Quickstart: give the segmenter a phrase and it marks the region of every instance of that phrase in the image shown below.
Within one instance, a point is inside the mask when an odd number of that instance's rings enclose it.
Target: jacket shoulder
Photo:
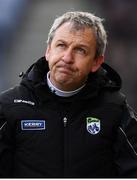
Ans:
[[[104,92],[103,93],[103,101],[107,102],[105,103],[110,103],[119,105],[123,105],[124,104],[126,100],[126,96],[122,93],[119,91],[106,91]]]
[[[27,89],[24,87],[20,85],[18,86],[16,86],[9,89],[5,91],[1,92],[0,97],[0,103],[9,104],[13,102],[15,98],[16,99],[17,99],[21,98],[25,93],[27,96]]]

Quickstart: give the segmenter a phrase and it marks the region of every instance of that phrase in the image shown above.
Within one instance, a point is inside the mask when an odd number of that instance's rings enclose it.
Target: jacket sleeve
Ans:
[[[125,102],[121,119],[121,123],[119,127],[118,126],[117,140],[115,146],[115,159],[118,169],[118,173],[120,177],[127,177],[131,178],[132,177],[137,177],[137,115],[135,111]]]
[[[12,165],[13,159],[13,144],[11,140],[12,139],[8,125],[8,123],[2,111],[2,106],[0,103],[0,177],[4,177],[9,178],[7,177],[12,177],[12,173],[13,163]]]

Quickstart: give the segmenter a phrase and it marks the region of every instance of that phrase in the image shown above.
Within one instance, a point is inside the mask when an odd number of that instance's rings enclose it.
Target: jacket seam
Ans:
[[[1,131],[3,127],[7,124],[7,121],[5,122],[4,123],[0,128],[0,132]]]
[[[119,128],[121,132],[122,132],[125,137],[127,142],[133,151],[136,156],[137,156],[137,152],[136,151],[130,142],[126,134],[122,128],[120,126]]]

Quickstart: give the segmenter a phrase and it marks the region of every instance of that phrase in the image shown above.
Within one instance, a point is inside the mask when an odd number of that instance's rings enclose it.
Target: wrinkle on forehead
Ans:
[[[65,40],[69,41],[71,39],[72,41],[72,39],[76,42],[83,41],[83,43],[86,42],[86,43],[90,43],[91,47],[94,42],[96,45],[96,39],[94,33],[92,29],[88,27],[83,27],[82,25],[79,29],[78,27],[78,31],[75,27],[75,24],[71,22],[67,22],[63,24],[61,24],[63,25],[59,27],[61,28],[58,28],[55,34],[54,39],[59,40],[57,39],[61,39],[63,38]],[[69,32],[69,36],[68,38],[68,34]]]
[[[96,44],[96,36],[94,30],[95,29],[93,29],[87,25],[86,27],[86,25],[82,25],[78,23],[75,23],[70,21],[68,22],[67,22],[63,24],[61,24],[63,25],[59,27],[61,28],[61,27],[65,26],[67,27],[67,31],[71,33],[69,34],[72,34],[78,36],[82,38],[82,35],[85,39],[86,37],[86,40],[90,41],[91,39],[93,40],[94,38]]]

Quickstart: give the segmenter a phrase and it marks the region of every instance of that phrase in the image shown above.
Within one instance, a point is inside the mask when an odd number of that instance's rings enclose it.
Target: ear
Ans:
[[[50,53],[50,46],[48,44],[48,46],[45,53],[45,58],[48,62],[49,59]]]
[[[94,59],[93,66],[92,64],[91,72],[95,72],[99,69],[101,65],[104,61],[104,56],[103,55],[101,56],[97,57],[99,58]]]

